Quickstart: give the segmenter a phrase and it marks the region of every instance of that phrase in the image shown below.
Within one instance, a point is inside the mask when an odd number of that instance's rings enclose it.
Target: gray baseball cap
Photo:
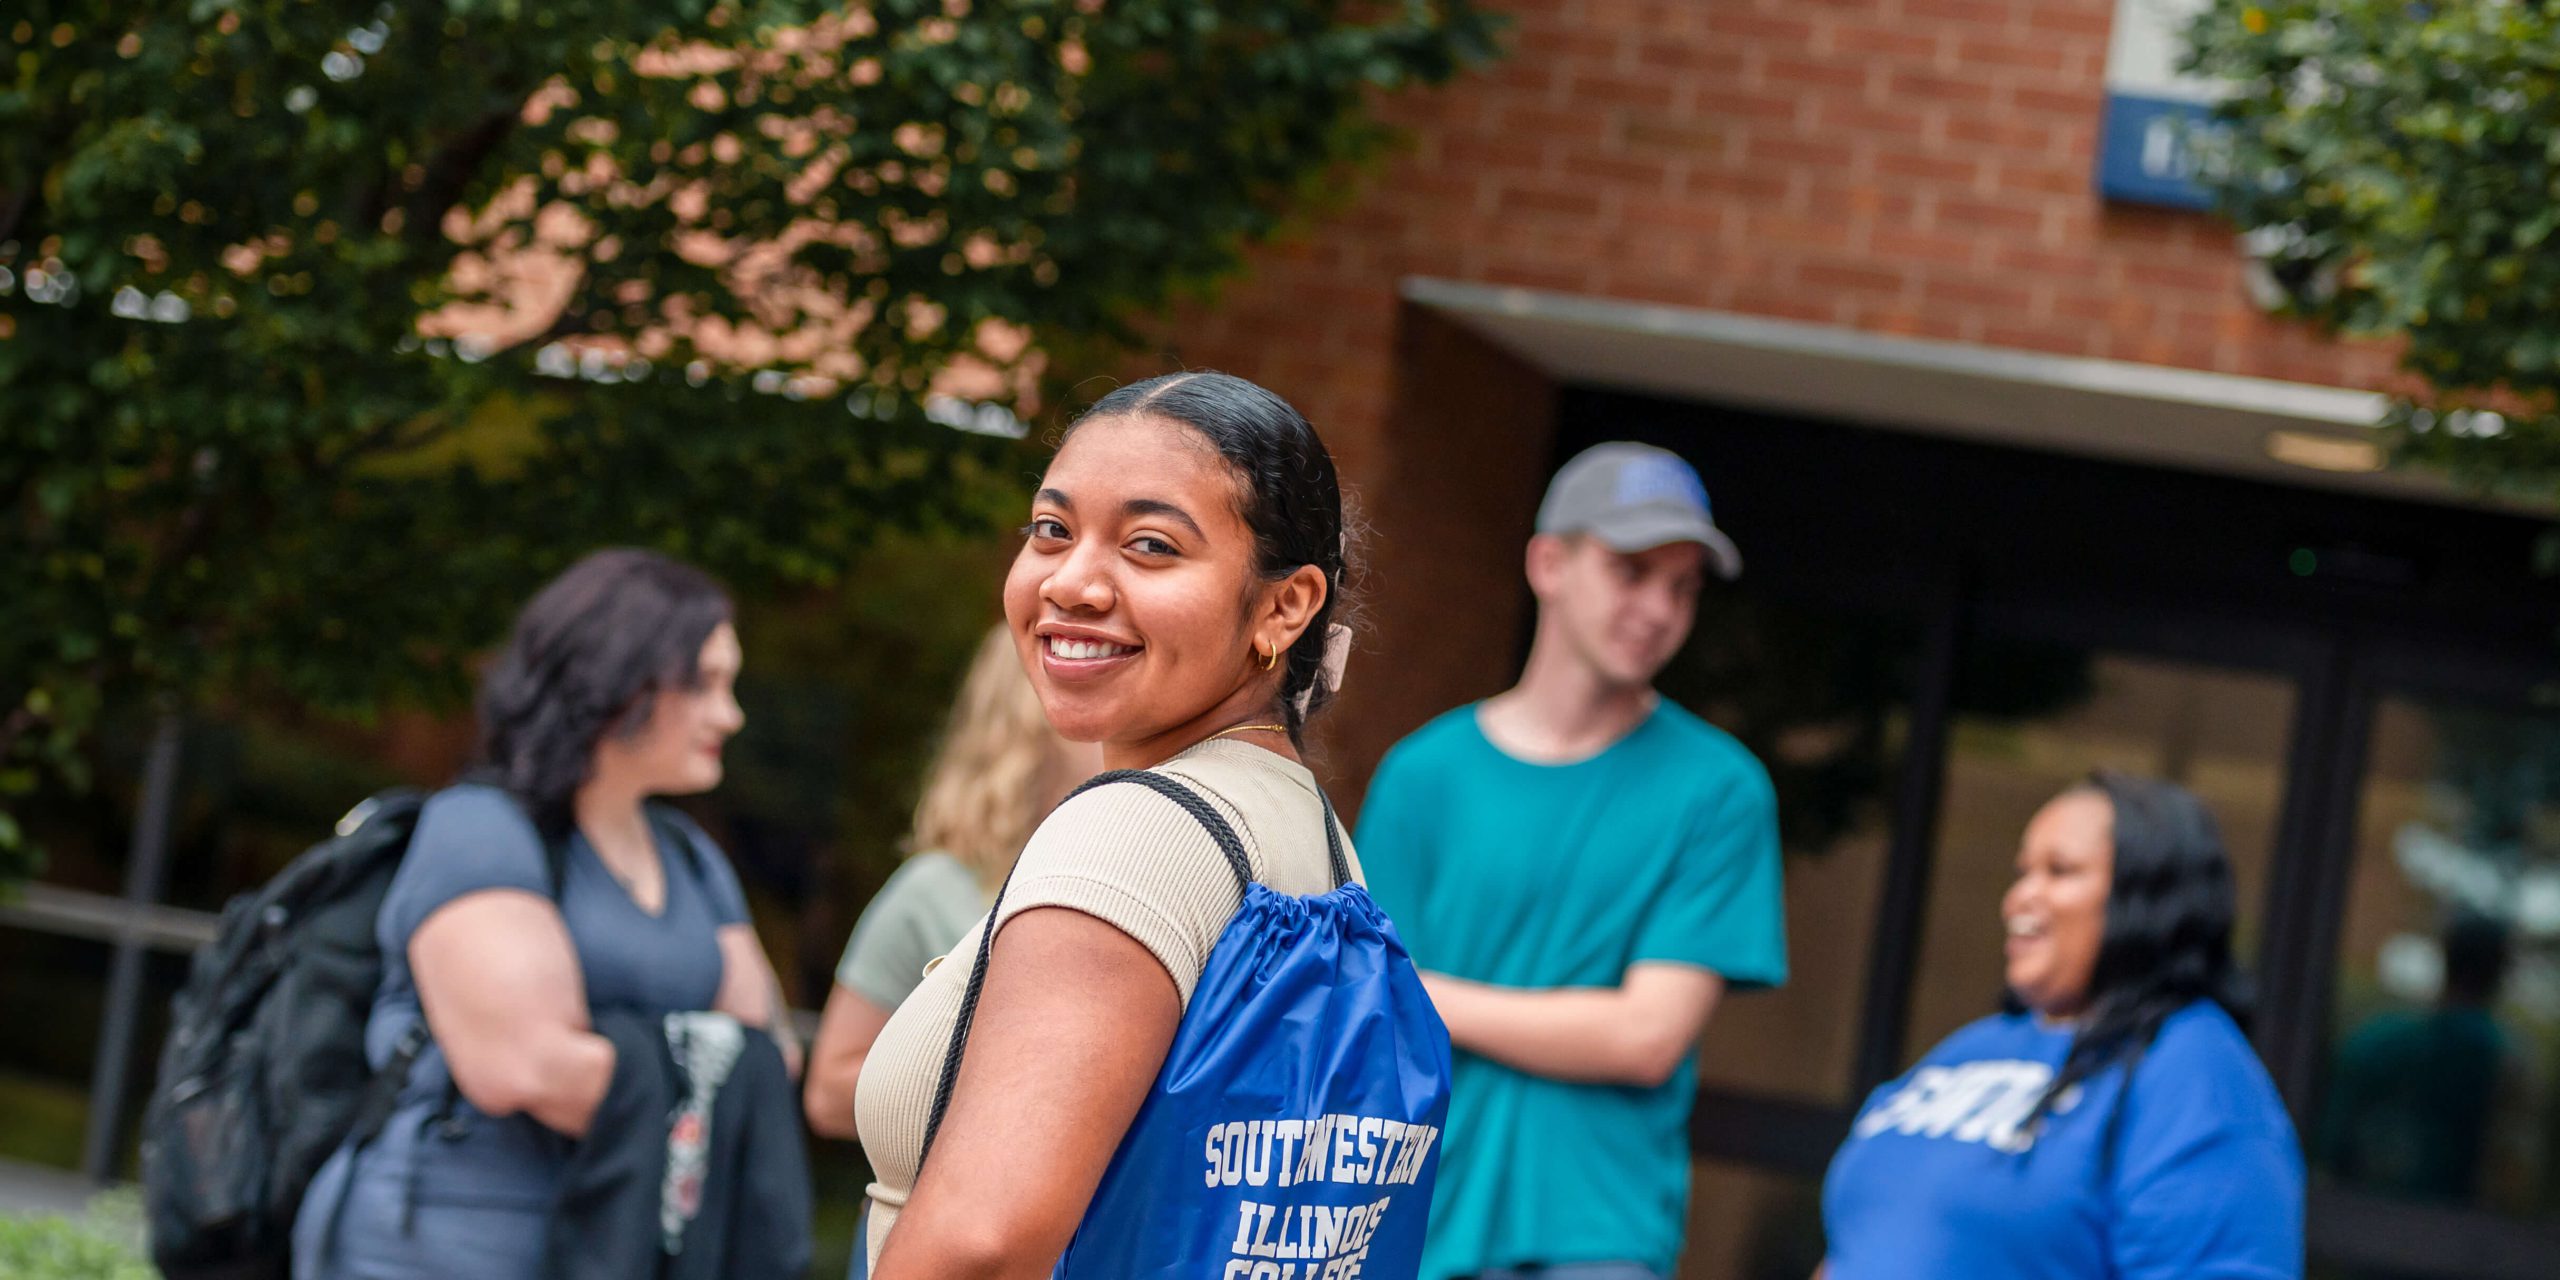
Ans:
[[[1742,558],[1733,541],[1713,524],[1706,490],[1695,470],[1677,455],[1659,448],[1626,441],[1596,444],[1568,461],[1552,480],[1537,515],[1536,532],[1555,535],[1588,534],[1618,552],[1636,552],[1677,542],[1697,542],[1707,547],[1713,568],[1725,579],[1738,577]]]

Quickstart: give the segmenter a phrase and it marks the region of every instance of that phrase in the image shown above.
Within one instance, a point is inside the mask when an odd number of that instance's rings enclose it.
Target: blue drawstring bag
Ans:
[[[1225,819],[1195,792],[1163,774],[1126,770],[1101,774],[1077,790],[1123,782],[1148,786],[1199,820],[1228,861],[1243,901],[1211,952],[1159,1075],[1112,1159],[1053,1277],[1071,1280],[1409,1280],[1418,1273],[1448,1102],[1451,1068],[1449,1038],[1388,918],[1351,878],[1330,804],[1324,816],[1335,889],[1299,899],[1254,882],[1243,845]],[[923,1145],[928,1158],[961,1061],[992,946],[992,929],[983,935],[943,1066]]]

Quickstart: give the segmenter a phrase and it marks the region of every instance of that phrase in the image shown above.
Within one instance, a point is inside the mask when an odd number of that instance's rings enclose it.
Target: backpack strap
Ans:
[[[673,808],[656,801],[646,801],[643,806],[644,814],[654,835],[661,846],[676,851],[690,871],[699,876],[704,864],[704,855],[685,823],[678,818]]]
[[[556,909],[565,896],[569,851],[569,835],[543,839],[543,854],[549,895]]]
[[[382,1131],[394,1111],[416,1061],[431,1039],[422,1017],[403,1032],[385,1063],[367,1082],[355,1112],[347,1140],[359,1151],[368,1146]]]
[[[918,1160],[919,1172],[932,1147],[950,1100],[983,987],[1003,900],[1012,875],[1009,871],[990,908],[958,1013],[946,1049]],[[1242,894],[1253,879],[1247,852],[1231,824],[1197,792],[1166,775],[1144,770],[1115,770],[1098,774],[1069,793],[1067,800],[1101,786],[1125,782],[1144,786],[1169,800],[1199,823],[1223,854]],[[1328,838],[1335,841],[1334,856],[1340,866],[1340,847],[1329,826]]]

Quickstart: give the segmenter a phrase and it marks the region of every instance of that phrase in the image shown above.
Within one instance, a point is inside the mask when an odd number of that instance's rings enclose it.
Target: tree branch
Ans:
[[[0,208],[0,244],[15,239],[18,227],[38,200],[42,182],[38,181],[8,192],[5,208]]]
[[[444,412],[430,425],[420,430],[403,434],[423,418],[437,417],[437,410],[416,418],[388,422],[354,441],[323,461],[315,460],[312,470],[316,478],[333,485],[356,464],[366,458],[425,446],[447,436],[467,418],[463,414]]]
[[[492,112],[467,129],[428,164],[426,181],[402,205],[405,214],[404,239],[414,246],[424,246],[441,234],[443,216],[455,205],[475,172],[520,123],[523,108],[520,102],[501,111]]]

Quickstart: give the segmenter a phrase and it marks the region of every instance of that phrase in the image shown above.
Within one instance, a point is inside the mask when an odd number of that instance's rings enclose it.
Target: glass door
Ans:
[[[2316,1089],[2302,1119],[2305,1151],[2313,1172],[2314,1273],[2352,1280],[2549,1276],[2560,1253],[2560,686],[2433,653],[2426,662],[2377,656],[2359,699],[2359,729],[2344,746],[2355,772],[2335,841],[2329,893],[2337,904],[2333,961],[2315,996],[2325,1013],[2317,1040]]]
[[[2239,897],[2236,933],[2241,963],[2255,968],[2271,871],[2284,835],[2289,766],[2302,696],[2302,665],[2292,654],[2251,645],[2245,635],[2207,636],[2199,626],[2178,627],[2183,644],[2119,624],[2046,631],[1993,619],[1967,646],[1958,672],[1947,736],[1934,851],[1920,921],[1919,948],[1898,1070],[1953,1030],[1996,1009],[2003,979],[1998,904],[2010,881],[2018,841],[2028,821],[2044,803],[2101,767],[2163,778],[2191,788],[2214,812],[2231,858]]]

